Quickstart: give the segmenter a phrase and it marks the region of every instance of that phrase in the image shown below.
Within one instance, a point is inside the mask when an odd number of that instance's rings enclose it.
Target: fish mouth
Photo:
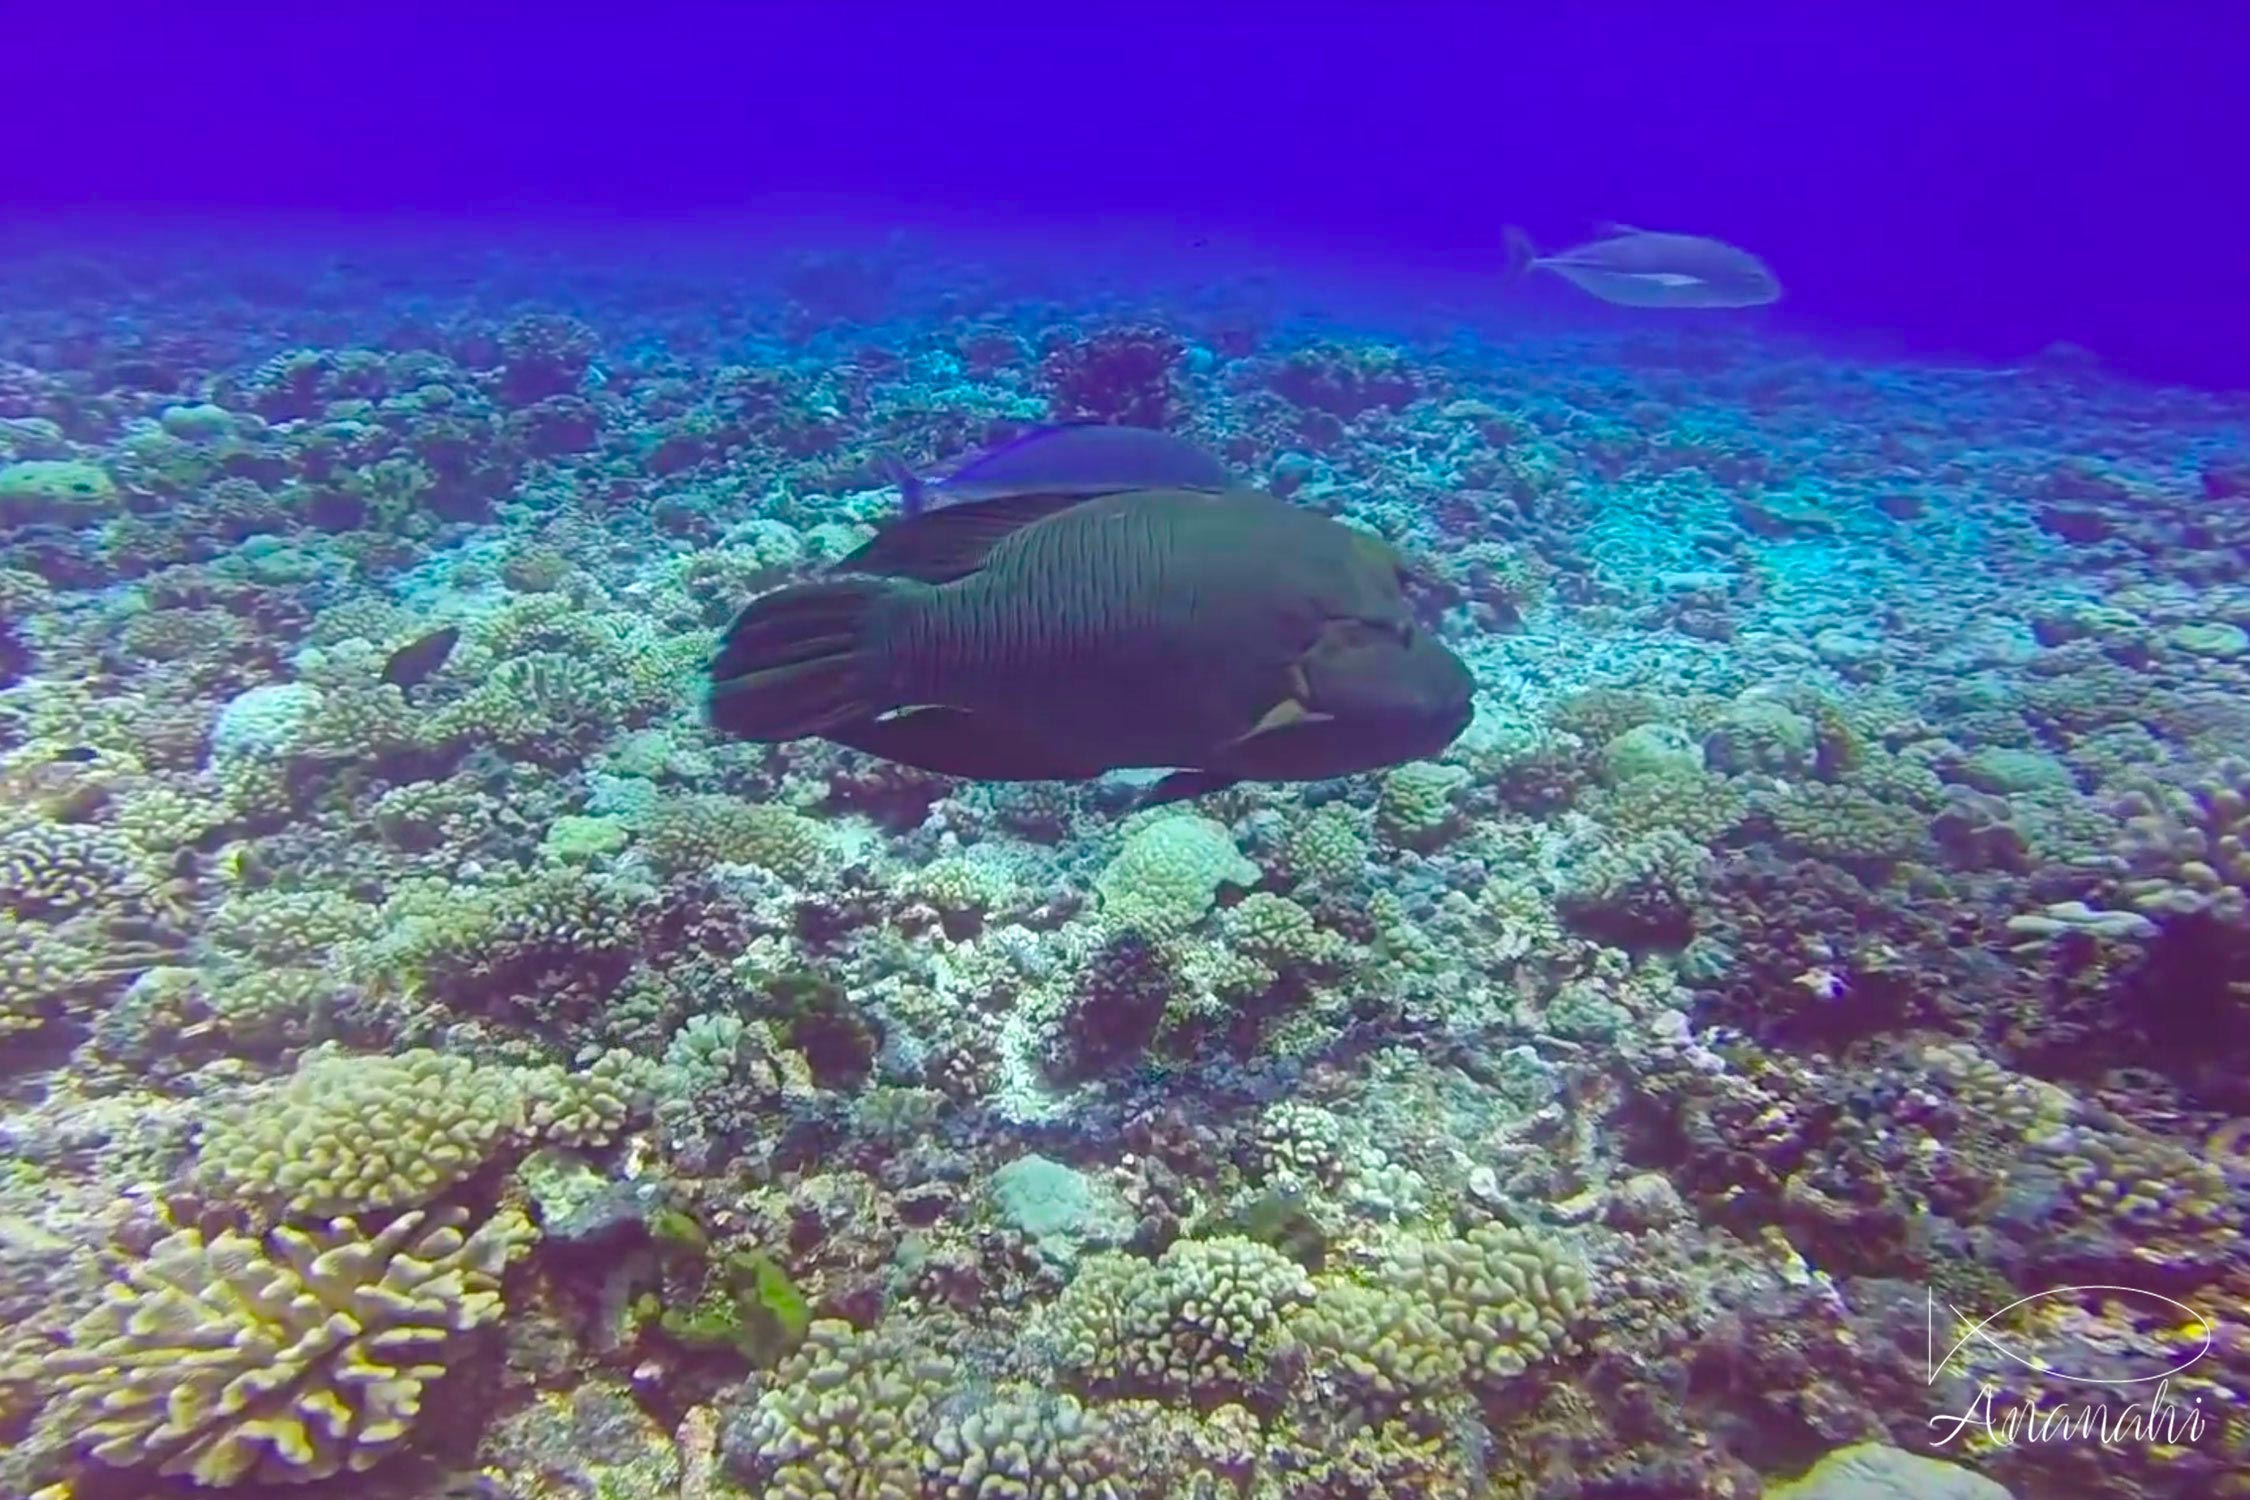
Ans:
[[[1473,678],[1457,657],[1426,635],[1411,648],[1384,661],[1361,660],[1338,682],[1315,669],[1311,706],[1319,716],[1270,736],[1260,755],[1292,766],[1295,776],[1317,779],[1379,769],[1439,754],[1465,730],[1474,715]]]

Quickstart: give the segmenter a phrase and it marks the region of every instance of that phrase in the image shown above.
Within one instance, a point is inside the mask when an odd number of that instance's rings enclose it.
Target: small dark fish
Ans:
[[[406,690],[428,678],[447,662],[462,633],[457,626],[446,626],[418,638],[395,650],[387,660],[381,675],[383,681]]]
[[[1086,498],[1131,490],[1226,490],[1237,483],[1218,459],[1186,440],[1150,428],[1095,423],[1073,423],[1040,428],[972,459],[941,479],[922,479],[888,456],[881,461],[902,493],[902,511],[908,517],[949,506],[1032,493]]]
[[[1730,308],[1769,304],[1779,298],[1782,287],[1759,258],[1723,242],[1698,236],[1644,231],[1629,225],[1605,225],[1605,237],[1550,255],[1540,256],[1524,231],[1511,226],[1505,232],[1510,276],[1521,276],[1533,270],[1550,270],[1600,299],[1618,305],[1649,308]]]
[[[836,577],[783,588],[751,602],[728,630],[710,670],[709,719],[720,732],[764,742],[816,737],[942,774],[980,780],[1086,780],[1120,768],[1176,768],[1149,800],[1166,801],[1244,780],[1320,780],[1438,754],[1469,722],[1472,682],[1461,662],[1414,620],[1398,555],[1382,541],[1262,492],[1166,489],[1095,496],[1022,495],[931,510],[895,523],[833,567]]]

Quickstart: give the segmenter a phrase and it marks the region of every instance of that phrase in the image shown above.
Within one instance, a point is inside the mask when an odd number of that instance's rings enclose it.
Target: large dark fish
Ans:
[[[387,659],[381,675],[381,681],[397,686],[403,691],[416,685],[440,669],[449,658],[461,634],[458,627],[449,625],[419,637],[394,651]]]
[[[1096,496],[1016,496],[940,509],[897,522],[833,567],[834,577],[784,588],[751,602],[728,630],[711,668],[709,719],[722,733],[769,742],[815,736],[938,773],[982,780],[1082,780],[1124,767],[1179,768],[1151,796],[1160,802],[1242,780],[1317,780],[1436,755],[1467,725],[1473,684],[1461,661],[1417,624],[1402,590],[1402,561],[1384,542],[1260,492],[1173,490]]]
[[[1597,297],[1617,305],[1652,308],[1728,308],[1770,304],[1782,294],[1778,280],[1756,256],[1720,241],[1690,235],[1651,232],[1616,224],[1606,226],[1604,238],[1541,257],[1524,231],[1510,226],[1505,232],[1510,275],[1519,276],[1534,270],[1552,271]]]
[[[930,509],[1028,493],[1090,497],[1129,490],[1226,490],[1237,483],[1218,459],[1188,441],[1154,429],[1094,423],[1075,423],[1040,428],[974,458],[941,479],[922,479],[891,458],[883,461],[901,490],[903,514],[912,517]]]

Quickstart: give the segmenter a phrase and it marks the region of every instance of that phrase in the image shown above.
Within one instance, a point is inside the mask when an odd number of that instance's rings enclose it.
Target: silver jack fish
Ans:
[[[1542,257],[1523,230],[1511,226],[1505,232],[1509,273],[1514,278],[1536,270],[1549,270],[1606,302],[1623,306],[1657,308],[1733,308],[1768,304],[1781,297],[1780,283],[1758,257],[1720,241],[1693,235],[1652,232],[1620,224],[1604,225],[1604,237]]]

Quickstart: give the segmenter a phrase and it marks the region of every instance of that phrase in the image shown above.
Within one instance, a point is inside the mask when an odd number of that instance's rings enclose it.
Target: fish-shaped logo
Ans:
[[[2077,1384],[2104,1386],[2131,1386],[2163,1381],[2191,1367],[2211,1351],[2215,1330],[2209,1319],[2185,1303],[2163,1295],[2136,1288],[2107,1285],[2078,1285],[2052,1288],[2025,1296],[1982,1318],[1972,1318],[1947,1303],[1957,1334],[1952,1344],[1939,1353],[1937,1302],[1934,1293],[1926,1292],[1926,1382],[1933,1385],[1962,1349],[1974,1341],[2030,1371]],[[2129,1376],[2092,1376],[2064,1370],[2007,1346],[1994,1336],[1993,1325],[2019,1309],[2050,1300],[2080,1300],[2090,1294],[2105,1294],[2110,1299],[2129,1298],[2183,1317],[2180,1327],[2192,1327],[2200,1338],[2199,1347],[2165,1369]]]

